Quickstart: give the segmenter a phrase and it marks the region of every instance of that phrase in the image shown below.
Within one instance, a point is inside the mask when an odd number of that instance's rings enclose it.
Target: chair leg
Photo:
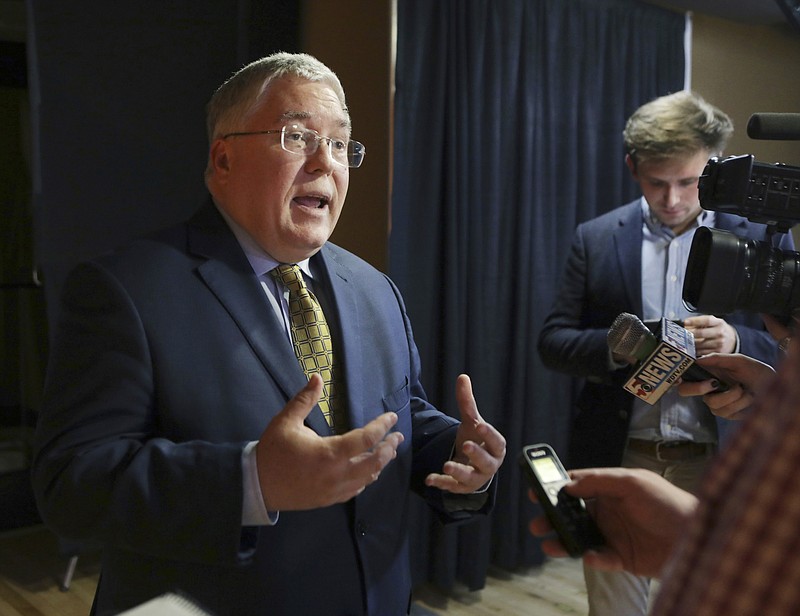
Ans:
[[[60,588],[61,592],[65,592],[69,590],[71,583],[76,567],[78,559],[78,555],[70,556],[67,566]]]

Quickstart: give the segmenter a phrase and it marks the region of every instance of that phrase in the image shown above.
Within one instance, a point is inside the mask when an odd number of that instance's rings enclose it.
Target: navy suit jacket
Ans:
[[[405,440],[378,480],[348,503],[309,511],[281,513],[276,526],[242,528],[243,483],[241,461],[244,444],[257,440],[271,419],[307,382],[285,333],[231,230],[211,204],[187,223],[77,267],[66,282],[60,320],[55,332],[42,413],[37,429],[33,473],[35,491],[43,518],[58,534],[74,540],[101,542],[105,551],[95,603],[96,614],[116,613],[169,590],[183,592],[217,615],[310,614],[406,614],[411,590],[406,527],[409,489],[417,490],[448,522],[470,518],[467,512],[448,513],[439,491],[424,487],[425,474],[440,470],[452,451],[457,422],[429,405],[419,379],[418,353],[400,293],[387,277],[347,251],[328,243],[312,260],[339,357],[344,368],[350,425],[358,428],[385,411],[395,411]],[[330,433],[319,407],[313,409],[306,424],[323,436]],[[480,512],[491,507],[492,494]]]
[[[621,388],[631,369],[609,370],[607,332],[615,318],[624,311],[642,317],[641,259],[642,229],[641,200],[637,200],[578,225],[552,310],[546,319],[538,341],[539,354],[547,367],[585,379],[576,403],[568,457],[569,465],[576,467],[620,465],[625,448],[633,396]],[[718,315],[737,328],[742,353],[774,365],[777,358],[776,343],[765,330],[758,314],[738,311],[728,315]],[[738,236],[766,240],[766,227],[731,214],[716,213],[715,227],[730,231]],[[718,431],[722,441],[736,423],[717,418]],[[791,236],[787,234],[782,240],[781,249],[793,249]]]

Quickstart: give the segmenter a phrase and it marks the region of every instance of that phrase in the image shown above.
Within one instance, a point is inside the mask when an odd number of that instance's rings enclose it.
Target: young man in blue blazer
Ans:
[[[633,112],[624,129],[625,161],[643,196],[577,227],[556,298],[539,337],[539,352],[546,366],[584,379],[573,418],[568,464],[572,467],[620,466],[650,469],[685,490],[693,491],[721,441],[736,422],[716,417],[700,398],[683,398],[672,388],[653,407],[622,389],[632,369],[625,358],[612,356],[607,340],[608,331],[617,316],[626,311],[645,321],[680,320],[694,335],[697,354],[741,352],[773,365],[776,360],[776,346],[757,314],[738,311],[728,315],[693,314],[683,303],[682,293],[685,269],[695,230],[700,226],[720,228],[751,239],[767,240],[766,227],[731,214],[702,210],[697,183],[710,157],[720,155],[734,129],[730,117],[692,92],[683,91],[652,100]],[[648,606],[650,580],[627,573],[608,573],[585,568],[591,616],[645,616]],[[783,238],[781,249],[793,249],[790,235]]]

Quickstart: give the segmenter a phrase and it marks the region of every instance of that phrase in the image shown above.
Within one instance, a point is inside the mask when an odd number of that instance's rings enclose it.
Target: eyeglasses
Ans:
[[[322,136],[316,131],[297,125],[286,125],[279,129],[256,131],[233,132],[222,135],[222,140],[231,137],[281,133],[281,148],[289,153],[307,156],[311,156],[316,153],[322,141],[327,141],[331,157],[334,162],[345,167],[358,168],[362,164],[365,154],[365,146],[360,142],[353,140],[345,140]]]

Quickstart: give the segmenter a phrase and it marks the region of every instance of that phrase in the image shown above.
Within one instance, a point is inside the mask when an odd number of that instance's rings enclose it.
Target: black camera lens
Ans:
[[[789,316],[794,308],[800,307],[800,253],[774,247],[767,242],[741,238],[727,231],[700,226],[695,233],[687,263],[683,291],[683,300],[691,310],[709,314],[728,314],[737,310],[767,313],[783,317]]]

